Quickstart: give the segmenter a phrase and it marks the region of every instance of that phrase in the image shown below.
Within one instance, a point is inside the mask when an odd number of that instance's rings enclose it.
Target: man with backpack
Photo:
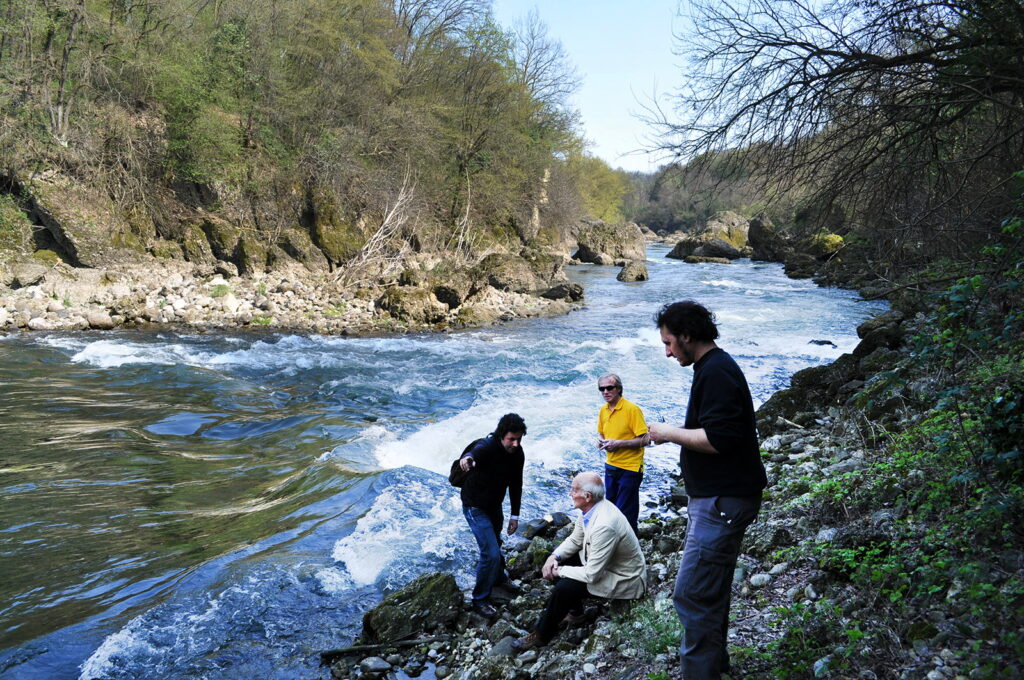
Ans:
[[[462,482],[461,497],[464,515],[481,551],[476,570],[476,582],[472,596],[472,609],[489,619],[497,613],[490,601],[493,589],[498,586],[514,596],[520,588],[509,580],[500,548],[503,517],[502,505],[507,491],[510,504],[510,517],[506,531],[510,535],[517,531],[521,501],[524,458],[521,442],[527,430],[525,422],[518,414],[510,413],[501,417],[494,432],[482,439],[462,455],[458,465],[466,475]]]

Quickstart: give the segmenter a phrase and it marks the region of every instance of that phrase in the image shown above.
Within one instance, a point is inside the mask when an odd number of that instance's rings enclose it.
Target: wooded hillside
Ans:
[[[31,199],[56,192],[84,207],[80,214],[103,213],[105,226],[118,246],[173,257],[202,258],[200,243],[225,230],[240,231],[249,251],[283,252],[299,259],[311,238],[333,267],[349,261],[362,249],[376,248],[380,257],[396,257],[395,250],[470,250],[491,245],[557,241],[558,230],[587,212],[615,219],[622,188],[601,183],[610,168],[585,155],[574,112],[566,103],[578,80],[561,47],[532,16],[511,32],[494,23],[487,0],[166,0],[11,0],[0,5],[0,195],[9,194],[0,213],[0,230],[7,248],[62,250],[43,228],[25,232],[15,209],[32,213]]]

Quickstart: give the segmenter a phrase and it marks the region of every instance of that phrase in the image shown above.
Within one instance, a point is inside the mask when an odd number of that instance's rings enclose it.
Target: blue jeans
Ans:
[[[463,513],[478,545],[480,554],[476,569],[476,582],[472,597],[474,603],[488,601],[494,586],[507,581],[504,559],[500,549],[501,542],[500,536],[503,520],[502,514],[492,515],[479,508],[463,506]]]
[[[729,670],[727,635],[732,579],[746,528],[756,519],[762,501],[760,495],[749,497],[690,497],[688,507],[688,530],[673,595],[674,606],[684,629],[680,651],[683,675],[688,680],[716,680]]]
[[[643,473],[631,471],[605,464],[605,480],[606,498],[614,504],[625,516],[636,534],[639,510],[639,490],[643,477]]]

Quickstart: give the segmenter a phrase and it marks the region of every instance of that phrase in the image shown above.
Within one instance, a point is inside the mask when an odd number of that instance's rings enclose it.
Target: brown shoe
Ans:
[[[543,643],[536,632],[532,632],[525,636],[512,642],[512,648],[517,652],[523,652],[543,645]]]

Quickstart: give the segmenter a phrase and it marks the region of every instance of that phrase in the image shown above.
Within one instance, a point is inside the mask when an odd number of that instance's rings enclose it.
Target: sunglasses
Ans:
[[[599,392],[611,391],[616,389],[619,387],[616,385],[613,385],[609,386],[599,386],[598,388]]]

